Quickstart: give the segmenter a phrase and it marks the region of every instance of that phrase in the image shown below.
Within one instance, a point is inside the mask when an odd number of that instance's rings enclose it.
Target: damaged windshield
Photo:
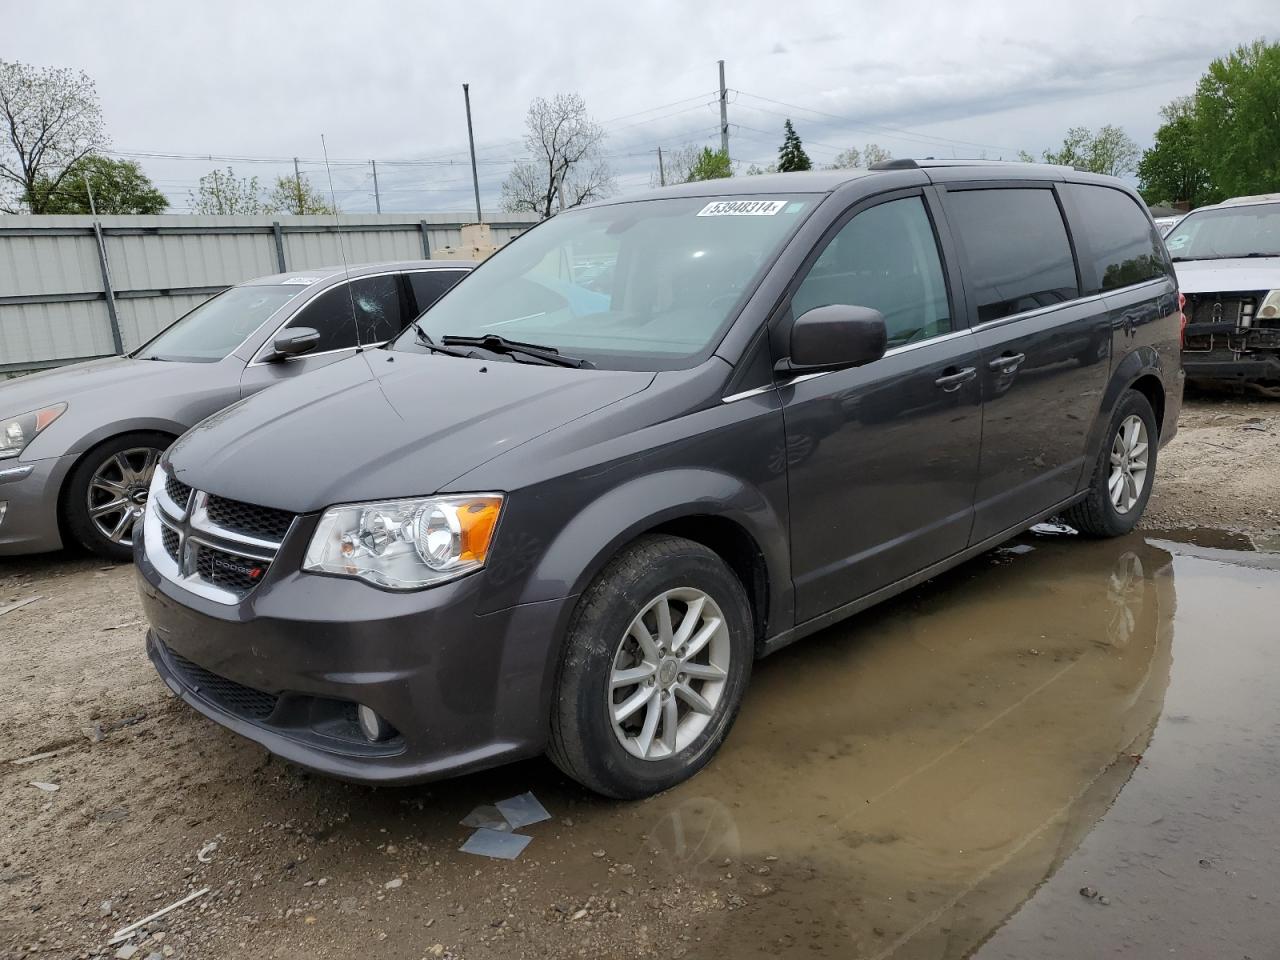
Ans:
[[[560,213],[494,255],[477,273],[454,288],[418,320],[422,333],[437,345],[460,341],[452,339],[500,337],[508,341],[549,348],[599,367],[654,370],[684,367],[711,351],[780,248],[818,201],[812,195],[779,197],[673,198],[610,205]],[[428,350],[413,329],[395,343],[396,350]]]
[[[1166,247],[1174,260],[1220,259],[1280,256],[1280,203],[1263,203],[1211,209],[1191,213],[1178,223],[1165,239]]]

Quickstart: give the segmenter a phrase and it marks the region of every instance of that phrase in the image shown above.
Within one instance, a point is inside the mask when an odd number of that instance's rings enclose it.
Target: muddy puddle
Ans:
[[[719,757],[692,782],[646,802],[618,805],[588,796],[541,760],[417,788],[374,790],[307,776],[174,703],[103,757],[113,770],[174,771],[154,789],[93,779],[97,753],[82,752],[42,775],[63,780],[57,803],[82,795],[84,827],[46,802],[40,835],[13,860],[39,877],[40,849],[76,865],[75,893],[49,886],[31,939],[57,916],[73,942],[97,919],[97,903],[141,882],[121,921],[206,884],[220,892],[207,913],[175,914],[168,937],[180,956],[366,957],[621,957],[1059,958],[1111,955],[1263,958],[1280,955],[1280,706],[1280,557],[1260,544],[1206,531],[1167,531],[1099,543],[1052,531],[1030,535],[757,664],[741,717]],[[494,861],[457,852],[470,831],[457,822],[473,808],[532,789],[554,818],[525,829],[534,840],[515,862]],[[219,848],[208,866],[193,857],[211,839]],[[96,808],[127,811],[119,824],[99,820]],[[148,867],[117,878],[120,859]]]

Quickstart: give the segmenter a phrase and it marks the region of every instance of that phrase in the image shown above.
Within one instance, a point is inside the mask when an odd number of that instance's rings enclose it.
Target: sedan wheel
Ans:
[[[87,493],[87,505],[88,517],[98,533],[108,541],[126,547],[132,547],[132,525],[143,513],[153,473],[162,451],[151,447],[138,447],[117,452],[100,464],[91,476]]]

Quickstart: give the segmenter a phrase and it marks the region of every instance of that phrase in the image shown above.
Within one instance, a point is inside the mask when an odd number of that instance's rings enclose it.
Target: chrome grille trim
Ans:
[[[192,491],[188,504],[178,505],[167,493],[169,476],[161,467],[155,471],[143,522],[144,544],[147,557],[161,575],[195,594],[218,603],[229,605],[239,604],[258,584],[231,588],[213,581],[201,573],[202,567],[216,571],[217,567],[200,561],[219,553],[230,561],[246,561],[268,568],[275,558],[282,542],[253,536],[218,525],[209,519],[207,508],[208,494],[199,490]],[[170,551],[174,536],[177,540],[176,551]]]

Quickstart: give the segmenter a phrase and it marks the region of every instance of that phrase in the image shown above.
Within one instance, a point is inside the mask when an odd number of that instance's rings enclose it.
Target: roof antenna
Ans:
[[[344,282],[351,308],[351,316],[355,330],[356,344],[356,354],[363,351],[360,334],[360,326],[358,320],[345,248],[341,234],[339,214],[324,134],[321,134],[322,149],[328,181],[337,237],[344,274]]]

